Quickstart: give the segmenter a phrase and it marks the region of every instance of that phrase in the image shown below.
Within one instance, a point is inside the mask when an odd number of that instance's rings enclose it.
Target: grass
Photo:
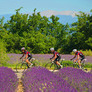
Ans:
[[[63,62],[59,62],[64,66],[69,67],[73,67],[73,62],[69,61],[61,61]],[[92,68],[92,63],[86,63],[84,66],[84,68]],[[75,66],[76,68],[78,65],[78,63],[76,63]]]
[[[13,64],[5,63],[2,65],[0,65],[1,68],[2,66],[10,68],[15,69],[15,68],[17,64]]]
[[[73,67],[73,62],[71,61],[63,61],[61,62],[60,62],[63,66],[64,67]],[[14,69],[16,68],[17,63],[15,64],[3,63],[3,65],[0,65],[1,66],[2,66]],[[33,64],[34,62],[36,67],[37,66],[46,67],[44,66],[48,63],[46,62],[42,62],[34,61]],[[89,63],[85,64],[84,68],[91,69],[92,69],[92,63]],[[76,68],[78,64],[76,64],[75,66]],[[50,66],[50,65],[49,64],[49,66]],[[52,68],[53,68],[53,67],[52,66]]]

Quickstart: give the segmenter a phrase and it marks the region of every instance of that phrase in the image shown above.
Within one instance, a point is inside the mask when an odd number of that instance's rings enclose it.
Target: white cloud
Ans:
[[[80,14],[78,12],[74,11],[62,11],[58,12],[60,11],[47,10],[47,11],[40,12],[41,16],[45,16],[50,17],[52,15],[56,15],[54,16],[59,15],[72,15],[70,16],[75,17],[75,14]]]

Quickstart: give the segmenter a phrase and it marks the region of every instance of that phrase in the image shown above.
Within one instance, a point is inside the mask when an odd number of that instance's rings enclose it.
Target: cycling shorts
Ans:
[[[32,56],[30,56],[26,59],[28,59],[29,62],[32,58]]]
[[[60,61],[61,57],[60,55],[59,57],[58,57],[54,60],[55,61],[53,62]]]
[[[81,61],[85,59],[85,56],[81,57],[80,58]]]

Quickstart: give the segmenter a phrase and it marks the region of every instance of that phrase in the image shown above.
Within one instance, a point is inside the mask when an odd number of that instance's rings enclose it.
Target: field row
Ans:
[[[40,62],[48,62],[49,60],[53,55],[51,54],[33,54],[33,57]],[[8,62],[12,64],[12,63],[16,63],[20,61],[20,59],[19,58],[23,55],[21,54],[9,54],[7,55],[11,58],[10,59]],[[66,54],[68,55],[61,55],[61,59],[62,58],[66,60],[70,60],[73,56],[74,55],[70,55]],[[86,56],[87,62],[88,63],[92,63],[92,56]]]
[[[23,84],[24,92],[92,92],[92,71],[91,71],[88,73],[85,72],[79,69],[74,68],[70,67],[64,68],[59,70],[59,71],[52,73],[54,72],[51,72],[45,68],[41,67],[32,67],[34,68],[27,69],[23,74],[21,79]],[[0,92],[15,92],[17,90],[18,84],[18,80],[16,75],[10,68],[4,67],[0,67]]]

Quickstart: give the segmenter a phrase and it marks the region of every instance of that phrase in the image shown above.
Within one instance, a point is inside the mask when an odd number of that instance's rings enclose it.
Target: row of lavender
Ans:
[[[33,54],[34,59],[35,58],[40,62],[48,62],[49,60],[52,56],[52,54]],[[12,63],[16,63],[20,61],[20,59],[19,58],[23,55],[21,54],[9,54],[7,55],[11,58],[10,59],[8,62],[12,64]],[[66,60],[70,60],[73,56],[74,55],[70,55],[66,54],[68,55],[62,55],[60,56]],[[88,63],[92,63],[92,56],[86,56],[87,62]]]
[[[24,87],[24,91],[27,92],[92,92],[92,75],[91,73],[87,73],[79,69],[72,68],[66,67],[68,68],[64,68],[55,73],[53,73],[49,71],[44,68],[40,67],[34,67],[30,69],[25,72],[24,73],[22,79]]]
[[[24,92],[77,92],[77,90],[68,84],[66,81],[52,73],[52,72],[49,71],[44,68],[40,67],[34,67],[32,68],[27,70],[23,75],[22,79],[24,87]]]
[[[62,69],[57,72],[53,73],[44,68],[40,67],[34,67],[29,69],[25,72],[24,73],[22,79],[24,87],[24,92],[92,92],[92,69],[90,73],[87,73],[79,69],[71,68],[67,67]],[[16,89],[18,85],[18,81],[17,77],[14,72],[10,69],[5,67],[0,67],[0,92],[15,92]]]
[[[73,68],[67,67],[68,68],[64,68],[60,70],[59,71],[59,72],[54,73],[61,78],[63,78],[65,80],[79,92],[92,92],[92,73],[91,75],[92,71],[89,73],[87,73],[80,69]]]
[[[17,77],[14,72],[10,69],[6,67],[0,67],[0,92],[15,92],[15,90],[16,90],[18,85],[18,81]]]

